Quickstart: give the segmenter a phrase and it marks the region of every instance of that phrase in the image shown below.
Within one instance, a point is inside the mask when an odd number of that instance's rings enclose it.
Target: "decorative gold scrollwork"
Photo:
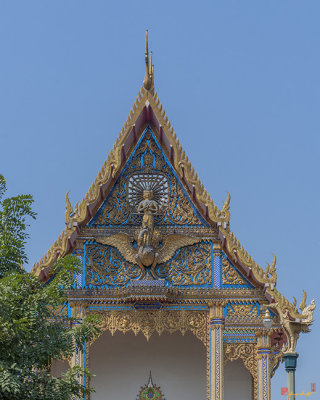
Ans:
[[[161,278],[169,280],[172,285],[199,285],[211,282],[211,266],[212,262],[211,257],[211,243],[202,241],[200,243],[180,248],[172,259],[164,263],[157,265],[154,270],[156,275]]]
[[[141,331],[148,341],[152,334],[156,332],[160,335],[165,331],[172,333],[179,331],[184,335],[187,331],[191,331],[194,335],[206,345],[208,340],[207,319],[207,311],[173,310],[159,310],[155,311],[151,310],[137,310],[115,311],[104,312],[104,319],[100,329],[103,331],[109,331],[112,335],[118,331],[125,333],[131,331],[136,335]]]
[[[226,364],[227,361],[234,361],[240,358],[243,362],[245,366],[251,374],[253,381],[253,399],[257,399],[258,390],[257,385],[257,353],[255,344],[241,343],[226,343],[224,346],[224,363]]]
[[[94,285],[98,286],[105,285],[124,285],[131,279],[139,278],[144,273],[139,265],[131,263],[124,259],[118,251],[118,250],[112,247],[95,244],[90,244],[86,246],[86,273],[85,277],[86,285]]]
[[[235,269],[234,269],[229,261],[223,257],[222,258],[222,282],[223,284],[242,285],[247,285],[247,283]]]
[[[241,317],[248,318],[256,318],[258,315],[258,308],[256,303],[252,301],[248,303],[250,304],[243,303],[239,304],[233,303],[229,303],[228,310],[227,318],[237,318]]]

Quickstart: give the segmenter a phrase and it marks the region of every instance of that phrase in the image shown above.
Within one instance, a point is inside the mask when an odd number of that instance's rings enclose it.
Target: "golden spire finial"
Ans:
[[[148,30],[146,30],[146,35],[145,50],[145,59],[146,65],[149,65],[149,57],[148,42]]]
[[[144,88],[149,91],[153,90],[154,86],[153,75],[152,54],[152,51],[150,57],[150,61],[149,59],[148,40],[148,30],[146,30],[146,31],[145,53],[146,73],[145,75],[143,83]]]

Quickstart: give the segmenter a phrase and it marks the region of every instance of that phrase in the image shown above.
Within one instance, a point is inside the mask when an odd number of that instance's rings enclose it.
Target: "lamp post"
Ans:
[[[287,373],[287,384],[289,396],[288,395],[288,400],[294,400],[296,399],[295,392],[295,373],[297,362],[298,354],[296,353],[285,353],[284,355],[285,365],[285,369]],[[292,393],[291,395],[289,394]]]

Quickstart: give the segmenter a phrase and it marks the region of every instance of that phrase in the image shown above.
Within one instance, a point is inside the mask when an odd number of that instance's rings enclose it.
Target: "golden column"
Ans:
[[[224,304],[213,304],[209,304],[210,330],[210,339],[209,341],[210,351],[210,400],[223,400],[223,379],[224,375],[223,352],[223,340],[224,318]]]
[[[267,330],[262,330],[256,332],[257,340],[257,372],[258,394],[258,400],[271,400],[271,380],[270,361],[271,343],[270,334]]]

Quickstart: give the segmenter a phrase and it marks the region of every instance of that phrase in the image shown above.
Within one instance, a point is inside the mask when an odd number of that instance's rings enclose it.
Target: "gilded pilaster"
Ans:
[[[265,330],[257,332],[257,360],[258,382],[258,400],[271,400],[271,377],[270,360],[271,344],[270,335]]]
[[[209,304],[210,310],[210,400],[223,400],[223,375],[224,370],[223,359],[223,340],[224,318],[224,304]]]

